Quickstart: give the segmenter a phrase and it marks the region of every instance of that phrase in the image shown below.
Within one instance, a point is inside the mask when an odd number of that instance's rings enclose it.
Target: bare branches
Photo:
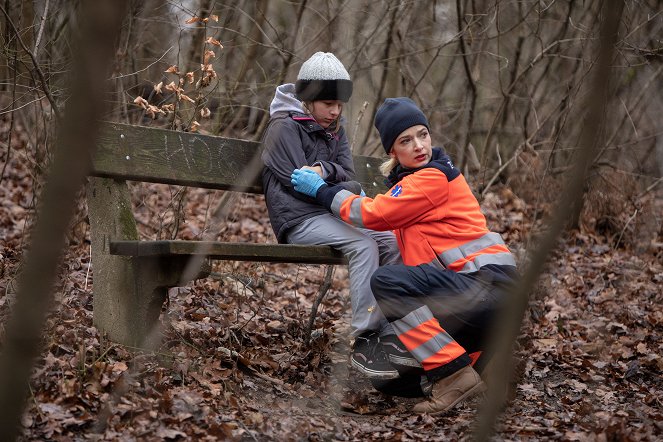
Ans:
[[[36,54],[31,51],[30,50],[23,41],[18,30],[6,10],[0,4],[0,9],[4,14],[8,24],[12,29],[17,40],[25,52],[29,55],[35,70],[39,78],[41,87],[44,93],[51,104],[53,111],[59,121],[61,119],[61,115],[57,105],[57,103],[52,95],[47,83],[45,76],[36,58]]]
[[[163,60],[166,56],[173,48],[173,46],[171,46],[165,50],[163,54],[157,59],[153,62],[146,66],[146,67],[131,73],[118,75],[113,76],[108,79],[110,80],[115,80],[137,75],[141,73],[145,72],[155,65]]]

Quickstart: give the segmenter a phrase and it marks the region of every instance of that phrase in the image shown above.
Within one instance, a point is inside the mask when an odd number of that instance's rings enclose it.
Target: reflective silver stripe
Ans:
[[[448,344],[454,341],[452,337],[446,332],[442,331],[437,335],[427,341],[418,347],[410,351],[414,358],[421,363],[437,353]]]
[[[399,335],[404,334],[414,329],[423,323],[427,322],[434,318],[433,314],[427,306],[422,306],[396,321],[392,322],[393,330]],[[422,362],[435,354],[441,349],[451,342],[453,342],[453,338],[447,333],[442,331],[416,348],[410,351],[417,361]]]
[[[447,267],[455,262],[475,253],[494,245],[503,245],[505,244],[500,234],[494,232],[490,232],[475,240],[471,241],[456,248],[448,250],[438,255],[439,260]],[[500,253],[480,255],[474,258],[473,262],[466,263],[459,273],[469,273],[477,271],[483,266],[488,264],[509,265],[515,266],[515,260],[512,254],[508,252],[502,252]]]
[[[512,254],[505,252],[500,253],[490,254],[485,254],[475,257],[474,262],[468,262],[459,273],[468,273],[476,271],[483,266],[491,264],[516,266],[515,260]]]
[[[474,262],[470,261],[465,264],[461,270],[457,271],[457,273],[470,273],[478,271],[479,269]]]
[[[362,198],[357,198],[352,201],[350,211],[350,221],[352,225],[359,227],[365,227],[363,221],[361,210],[361,202]]]
[[[465,257],[459,248],[453,248],[455,249],[450,249],[444,252],[438,256],[440,261],[447,267],[452,263],[457,261]]]
[[[397,335],[403,334],[423,323],[428,321],[434,318],[433,314],[427,306],[422,306],[406,315],[400,319],[391,323]]]
[[[503,245],[504,241],[498,233],[490,232],[475,240],[471,241],[456,248],[448,250],[439,255],[442,262],[447,266],[458,260],[490,246],[498,244]]]
[[[470,255],[481,250],[493,245],[497,245],[498,244],[503,245],[505,244],[500,234],[493,232],[489,232],[481,237],[468,243],[462,245],[458,248],[464,253],[465,256]]]
[[[340,217],[340,212],[341,206],[344,200],[350,196],[355,194],[347,190],[343,189],[335,195],[330,208],[332,213]]]

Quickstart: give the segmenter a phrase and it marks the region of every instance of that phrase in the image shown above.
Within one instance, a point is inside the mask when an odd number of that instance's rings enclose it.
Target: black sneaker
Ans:
[[[419,361],[415,359],[396,335],[388,335],[379,338],[383,348],[391,365],[395,368],[402,374],[409,373],[416,371],[424,371]]]
[[[381,379],[385,380],[399,378],[399,373],[389,362],[381,344],[380,339],[376,333],[359,335],[355,339],[351,356],[351,363],[353,367],[368,377],[374,379]]]

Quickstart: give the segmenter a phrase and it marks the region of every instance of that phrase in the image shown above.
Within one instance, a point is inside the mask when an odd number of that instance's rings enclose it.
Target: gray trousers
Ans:
[[[368,229],[356,228],[329,214],[324,214],[309,219],[289,229],[286,235],[287,242],[294,244],[319,245],[329,245],[343,252],[348,260],[348,270],[350,282],[350,292],[352,311],[351,335],[356,336],[369,331],[376,331],[383,335],[393,333],[390,325],[380,310],[370,287],[370,280],[374,271],[381,265],[401,264],[402,261],[395,236],[392,231],[380,232]]]

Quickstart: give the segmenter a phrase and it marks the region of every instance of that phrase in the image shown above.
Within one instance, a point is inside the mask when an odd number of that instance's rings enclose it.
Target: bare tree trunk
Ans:
[[[186,71],[188,72],[197,70],[202,59],[202,50],[206,32],[206,26],[199,24],[193,34],[190,45],[188,54],[185,60]],[[212,0],[200,0],[200,5],[198,9],[198,13],[202,19],[209,16],[212,2]]]
[[[53,302],[52,287],[56,278],[65,238],[75,206],[76,196],[80,189],[89,168],[89,150],[95,143],[97,121],[101,115],[102,101],[105,91],[98,86],[108,75],[108,67],[114,55],[113,44],[117,37],[125,4],[116,0],[96,0],[93,12],[87,3],[83,5],[80,22],[82,28],[74,73],[71,84],[71,92],[66,115],[59,130],[56,157],[47,183],[42,194],[39,212],[32,236],[30,250],[26,256],[25,265],[19,277],[19,286],[12,316],[6,327],[5,343],[0,359],[0,432],[4,440],[15,440],[19,433],[21,416],[26,403],[29,381],[33,364],[41,350],[41,336],[46,316]]]
[[[248,50],[243,54],[239,69],[234,76],[234,83],[228,91],[228,101],[236,102],[238,98],[243,100],[244,96],[236,97],[236,92],[241,82],[244,86],[251,81],[246,75],[255,67],[258,47],[262,42],[263,34],[262,29],[266,20],[266,9],[268,4],[268,0],[259,0],[252,3],[252,9],[246,12],[251,16],[254,21],[248,35],[249,45]],[[234,127],[241,121],[246,119],[248,113],[247,108],[241,106],[242,103],[237,102],[232,113],[233,117],[220,134],[227,136],[231,134]]]
[[[470,63],[464,28],[462,24],[463,22],[464,10],[461,5],[461,0],[456,0],[457,25],[459,34],[459,52],[462,59],[466,80],[467,97],[465,103],[467,110],[467,119],[464,125],[463,138],[460,143],[460,151],[462,154],[460,165],[462,171],[466,167],[465,160],[470,140],[470,136],[473,126],[477,96],[477,92],[475,83],[470,66]]]
[[[378,107],[385,97],[394,96],[387,92],[390,77],[391,77],[393,83],[393,74],[390,76],[390,70],[395,69],[394,62],[390,58],[393,54],[392,46],[396,33],[397,20],[399,7],[390,2],[391,13],[389,18],[388,33],[388,38],[384,48],[382,57],[383,69],[377,96],[375,98],[377,105],[373,107],[372,112],[370,117],[370,121],[373,121]],[[361,144],[367,144],[370,135],[369,131]],[[375,152],[371,152],[370,154],[375,154]],[[375,149],[380,151],[381,149]]]
[[[276,80],[275,85],[279,85],[284,83],[288,72],[292,64],[295,51],[295,47],[297,43],[297,32],[293,32],[289,44],[284,44],[285,53],[282,57],[283,59],[283,63]],[[296,18],[292,24],[293,29],[298,30],[301,25],[303,14],[308,4],[308,0],[302,0],[299,4],[295,14]],[[267,111],[262,117],[259,124],[257,126],[256,133],[253,139],[257,140],[261,139],[269,121],[269,114]]]

